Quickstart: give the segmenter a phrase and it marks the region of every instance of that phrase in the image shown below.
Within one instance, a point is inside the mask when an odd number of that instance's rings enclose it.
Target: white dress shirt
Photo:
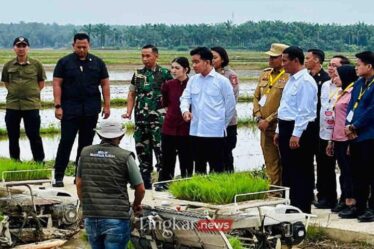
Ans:
[[[191,109],[192,117],[190,128],[190,135],[202,137],[223,137],[225,134],[225,130],[232,118],[235,112],[235,106],[236,104],[232,86],[228,79],[212,69],[208,75],[204,76],[200,74],[196,74],[190,78],[184,91],[180,99],[180,107],[182,114]]]
[[[331,139],[334,126],[334,123],[333,108],[337,98],[339,91],[341,88],[336,87],[336,86],[331,80],[327,80],[329,81],[324,82],[321,88],[321,99],[320,122],[320,130],[319,134],[321,139],[327,140]]]
[[[300,138],[304,130],[306,130],[308,123],[315,120],[316,116],[317,106],[317,95],[318,89],[314,79],[312,77],[308,72],[307,69],[303,69],[290,77],[284,88],[278,111],[278,118],[282,120],[289,121],[295,121],[294,129],[292,135]],[[276,131],[278,134],[278,126]]]

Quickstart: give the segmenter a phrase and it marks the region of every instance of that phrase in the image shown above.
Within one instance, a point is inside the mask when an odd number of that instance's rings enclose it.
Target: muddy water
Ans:
[[[41,122],[41,126],[43,127],[47,127],[51,125],[58,126],[59,124],[58,120],[55,118],[54,113],[54,109],[43,109],[45,110],[40,110]],[[238,117],[241,118],[247,118],[251,116],[253,107],[252,103],[238,103],[237,106]],[[125,110],[124,108],[120,108],[116,107],[118,108],[111,108],[111,118],[119,120],[124,112]],[[5,112],[4,110],[0,110],[0,128],[5,128]],[[23,123],[21,123],[22,128],[23,127]]]
[[[127,98],[128,93],[129,83],[127,83],[122,81],[120,82],[116,82],[111,84],[110,89],[111,93],[111,97],[112,99],[119,98]],[[250,82],[246,83],[240,84],[240,96],[252,96],[254,92],[256,86],[256,82]],[[49,84],[47,84],[41,93],[41,97],[42,101],[53,101],[53,97],[52,86]],[[7,95],[7,91],[5,87],[0,87],[0,102],[5,102],[5,96]]]

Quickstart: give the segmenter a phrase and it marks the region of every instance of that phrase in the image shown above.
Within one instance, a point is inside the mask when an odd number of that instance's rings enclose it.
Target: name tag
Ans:
[[[353,118],[354,112],[351,110],[348,114],[346,118],[347,121],[350,122],[351,122]]]
[[[267,95],[263,95],[260,100],[259,103],[259,104],[262,108],[265,104],[267,99]]]

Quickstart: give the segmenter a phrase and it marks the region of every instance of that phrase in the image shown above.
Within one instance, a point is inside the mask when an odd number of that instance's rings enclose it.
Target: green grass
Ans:
[[[325,230],[319,226],[309,226],[307,232],[306,239],[311,242],[316,242],[328,239],[328,236]]]
[[[231,237],[227,240],[229,240],[229,242],[233,249],[244,249],[244,248],[240,240],[236,237]]]
[[[247,193],[251,193],[268,190],[270,185],[268,180],[257,176],[253,176],[250,172],[240,172],[231,174],[227,173],[217,174],[211,174],[207,176],[203,175],[194,175],[191,179],[174,182],[169,185],[169,190],[176,198],[186,200],[210,203],[215,204],[224,204],[233,203],[235,194]],[[263,194],[241,197],[240,201],[256,199],[261,199],[266,196]]]
[[[0,173],[1,177],[4,171],[20,171],[16,173],[10,173],[5,175],[5,181],[21,181],[25,180],[46,179],[51,178],[51,171],[41,171],[47,168],[46,167],[40,164],[39,164],[32,162],[19,162],[12,160],[4,158],[0,158],[0,166],[1,164]],[[32,172],[27,171],[23,172],[22,170],[41,170]]]

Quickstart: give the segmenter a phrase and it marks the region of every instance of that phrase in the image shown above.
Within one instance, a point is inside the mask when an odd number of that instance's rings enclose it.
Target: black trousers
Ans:
[[[282,173],[283,183],[284,186],[290,187],[290,196],[291,204],[299,208],[306,213],[311,213],[311,204],[314,197],[313,193],[314,185],[314,178],[313,149],[314,144],[312,143],[313,139],[313,132],[311,128],[313,125],[312,121],[309,123],[307,128],[303,133],[299,141],[300,145],[299,149],[290,149],[289,143],[294,127],[294,121],[287,121],[279,120],[279,147],[283,169]]]
[[[195,162],[195,173],[200,174],[207,174],[207,163],[209,163],[210,168],[210,172],[216,172],[216,173],[224,171],[224,153],[225,137],[203,137],[191,136],[191,144],[193,153],[193,157]]]
[[[352,172],[353,182],[354,194],[356,198],[357,207],[359,211],[364,211],[369,204],[369,208],[374,209],[374,156],[373,152],[374,144],[374,139],[357,142],[350,142],[350,150],[352,162]],[[370,198],[368,197],[371,192]]]
[[[341,188],[341,193],[340,201],[343,203],[346,198],[354,198],[352,175],[351,156],[347,154],[347,150],[349,143],[348,141],[344,141],[340,142],[335,140],[334,145],[334,153],[337,159],[338,165],[340,169],[340,175],[339,180]]]
[[[193,172],[193,162],[189,136],[175,136],[162,134],[161,139],[162,161],[162,167],[159,173],[159,181],[163,181],[170,180],[174,178],[174,173],[177,154],[179,160],[181,176],[183,178],[192,176]]]
[[[45,157],[42,140],[40,134],[40,127],[41,121],[39,113],[39,110],[17,110],[7,109],[6,111],[5,120],[8,134],[9,144],[9,148],[10,158],[17,160],[20,160],[20,149],[19,145],[20,131],[20,127],[21,119],[23,119],[26,134],[30,142],[30,145],[34,161],[39,162],[43,162]]]
[[[332,202],[336,202],[337,198],[336,185],[336,175],[335,171],[336,165],[336,159],[334,155],[334,157],[330,157],[326,155],[326,148],[328,144],[328,141],[323,139],[319,139],[318,144],[319,145],[318,152],[316,156],[317,166],[317,182],[316,186],[318,191],[317,196],[318,200],[326,200]]]
[[[82,150],[85,146],[92,145],[93,140],[95,133],[94,128],[96,128],[98,117],[97,115],[95,116],[89,116],[77,117],[72,119],[66,120],[63,119],[61,122],[61,137],[57,152],[55,163],[55,176],[56,180],[62,181],[65,173],[65,170],[68,164],[71,152],[77,133],[79,134],[78,141],[78,145],[77,154],[75,162],[77,165],[80,154]]]
[[[230,172],[234,172],[234,160],[232,152],[233,150],[236,146],[237,140],[237,125],[231,125],[227,127],[226,132],[227,130],[227,135],[225,138],[224,157],[224,165],[225,171]]]

